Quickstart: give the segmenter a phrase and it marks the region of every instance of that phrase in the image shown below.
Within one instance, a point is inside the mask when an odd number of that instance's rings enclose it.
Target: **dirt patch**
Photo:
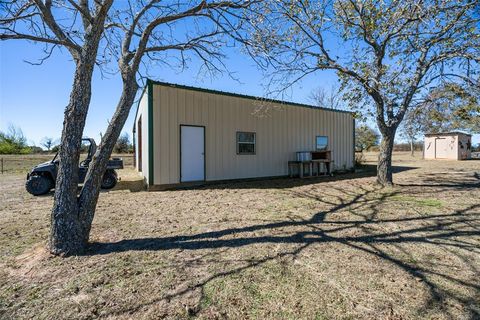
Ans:
[[[15,257],[13,265],[19,267],[14,269],[10,267],[10,272],[12,276],[16,277],[31,278],[39,276],[38,271],[39,267],[42,263],[44,261],[51,258],[51,254],[47,250],[45,243],[38,243],[31,248],[27,250],[21,255]]]

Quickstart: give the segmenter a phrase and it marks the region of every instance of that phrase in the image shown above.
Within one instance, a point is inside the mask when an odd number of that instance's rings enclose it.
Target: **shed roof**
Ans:
[[[465,132],[456,131],[452,131],[452,132],[434,133],[429,133],[425,134],[425,137],[440,136],[446,136],[461,135],[472,136],[471,134],[463,133]]]

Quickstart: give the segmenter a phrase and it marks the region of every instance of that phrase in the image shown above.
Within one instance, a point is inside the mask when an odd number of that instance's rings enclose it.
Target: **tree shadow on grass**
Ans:
[[[357,168],[356,172],[337,172],[332,176],[324,175],[301,178],[297,177],[288,177],[284,176],[274,177],[238,179],[201,182],[185,186],[179,185],[174,186],[170,189],[251,189],[286,189],[315,184],[322,182],[327,182],[349,180],[376,176],[376,165],[369,164],[365,164]],[[404,166],[393,166],[393,172],[398,173],[409,170],[416,169],[416,167]]]
[[[432,173],[420,174],[418,178],[419,182],[399,183],[395,185],[402,187],[434,187],[437,192],[460,190],[466,191],[474,189],[480,188],[480,170],[477,172],[459,172],[460,174],[455,175],[450,172],[450,174],[444,174]]]
[[[335,243],[355,251],[364,253],[378,258],[402,270],[413,278],[418,279],[429,292],[429,298],[421,309],[417,311],[419,315],[426,314],[433,308],[439,309],[450,317],[455,317],[444,304],[446,300],[452,300],[461,305],[470,319],[479,319],[480,313],[477,304],[480,298],[480,283],[473,281],[468,281],[415,262],[415,253],[405,249],[402,245],[410,244],[434,246],[463,261],[478,280],[480,276],[479,268],[464,253],[479,255],[478,238],[480,234],[480,203],[446,214],[436,214],[405,216],[394,218],[379,218],[380,206],[390,199],[401,194],[401,190],[380,191],[379,187],[368,188],[362,187],[355,191],[342,190],[331,186],[323,194],[313,191],[290,191],[294,197],[306,198],[328,205],[330,209],[315,213],[310,219],[295,219],[263,223],[186,235],[132,239],[111,243],[92,243],[87,255],[100,255],[131,251],[197,250],[216,250],[262,244],[281,244],[290,249],[294,246],[294,250],[285,250],[275,255],[270,255],[248,262],[244,265],[210,275],[194,284],[177,291],[113,314],[133,313],[147,306],[200,289],[202,296],[205,285],[215,279],[240,272],[286,256],[294,257],[313,244],[326,243]],[[451,290],[449,286],[457,286],[477,292],[466,296]],[[407,226],[383,232],[381,226],[388,223],[407,224]],[[344,213],[349,212],[348,219],[337,219],[335,213]],[[450,284],[446,287],[438,283],[434,278]],[[395,249],[408,258],[401,258],[395,253]],[[263,232],[258,237],[254,232]],[[344,232],[348,235],[338,234]]]

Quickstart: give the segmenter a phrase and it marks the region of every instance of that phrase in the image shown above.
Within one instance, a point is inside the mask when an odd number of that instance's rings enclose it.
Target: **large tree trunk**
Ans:
[[[91,96],[91,80],[94,67],[94,62],[88,63],[78,62],[76,69],[73,86],[68,106],[66,107],[59,156],[60,160],[56,183],[53,208],[51,216],[50,251],[55,254],[67,254],[80,252],[84,246],[85,239],[83,237],[77,202],[78,174],[79,161],[81,145],[81,140]]]
[[[392,157],[395,133],[395,129],[389,129],[382,132],[382,140],[380,146],[380,152],[378,157],[377,174],[377,182],[383,186],[389,186],[393,185]]]
[[[52,227],[50,245],[52,253],[77,254],[83,252],[87,245],[99,195],[101,182],[111,154],[116,142],[127,119],[138,88],[134,75],[132,75],[130,80],[125,80],[121,97],[111,121],[91,162],[80,194],[77,198],[78,170],[80,143],[78,144],[76,153],[70,153],[76,157],[70,157],[66,163],[74,162],[69,169],[70,175],[60,175],[62,181],[69,181],[69,192],[56,192],[54,208],[55,215],[52,214]],[[70,137],[74,127],[70,127],[65,137]],[[62,138],[62,148],[68,145],[67,139]],[[84,123],[80,132],[80,141]],[[57,201],[57,193],[61,201]],[[69,205],[59,205],[65,203]]]
[[[114,114],[98,148],[91,162],[79,199],[79,216],[81,220],[83,237],[87,243],[89,237],[100,190],[101,181],[109,160],[111,154],[116,142],[127,119],[135,98],[138,87],[135,78],[135,74],[128,76],[131,78],[125,80],[121,97]]]
[[[54,200],[51,216],[51,229],[49,243],[50,251],[54,254],[76,254],[82,252],[87,244],[88,238],[85,234],[77,196],[79,159],[80,155],[81,141],[91,98],[91,91],[92,77],[95,65],[100,40],[103,33],[105,20],[112,1],[108,1],[100,8],[91,24],[86,30],[84,41],[81,52],[76,59],[76,68],[72,90],[65,112],[59,155],[60,162],[56,182]]]

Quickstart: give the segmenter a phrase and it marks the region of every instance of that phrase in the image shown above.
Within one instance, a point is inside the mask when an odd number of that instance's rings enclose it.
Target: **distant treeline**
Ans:
[[[394,151],[411,151],[410,146],[411,148],[410,143],[398,143],[394,144]],[[414,151],[422,151],[423,149],[423,143],[421,142],[415,142],[414,144],[413,142],[413,147]]]
[[[396,151],[411,151],[409,143],[395,143],[394,146],[393,150]],[[416,142],[413,144],[414,150],[415,151],[422,151],[423,149],[423,143],[421,142]],[[374,152],[379,151],[379,145],[376,145],[369,148],[368,151],[372,151]]]
[[[11,124],[6,132],[0,131],[0,154],[45,154],[58,152],[59,148],[59,140],[54,138],[46,137],[43,138],[40,143],[41,147],[33,145],[34,146],[28,146],[27,139],[20,128],[12,125]],[[119,138],[116,143],[113,152],[116,153],[133,153],[133,144],[131,143],[129,133],[124,132]],[[82,152],[87,152],[87,147],[82,147]]]

